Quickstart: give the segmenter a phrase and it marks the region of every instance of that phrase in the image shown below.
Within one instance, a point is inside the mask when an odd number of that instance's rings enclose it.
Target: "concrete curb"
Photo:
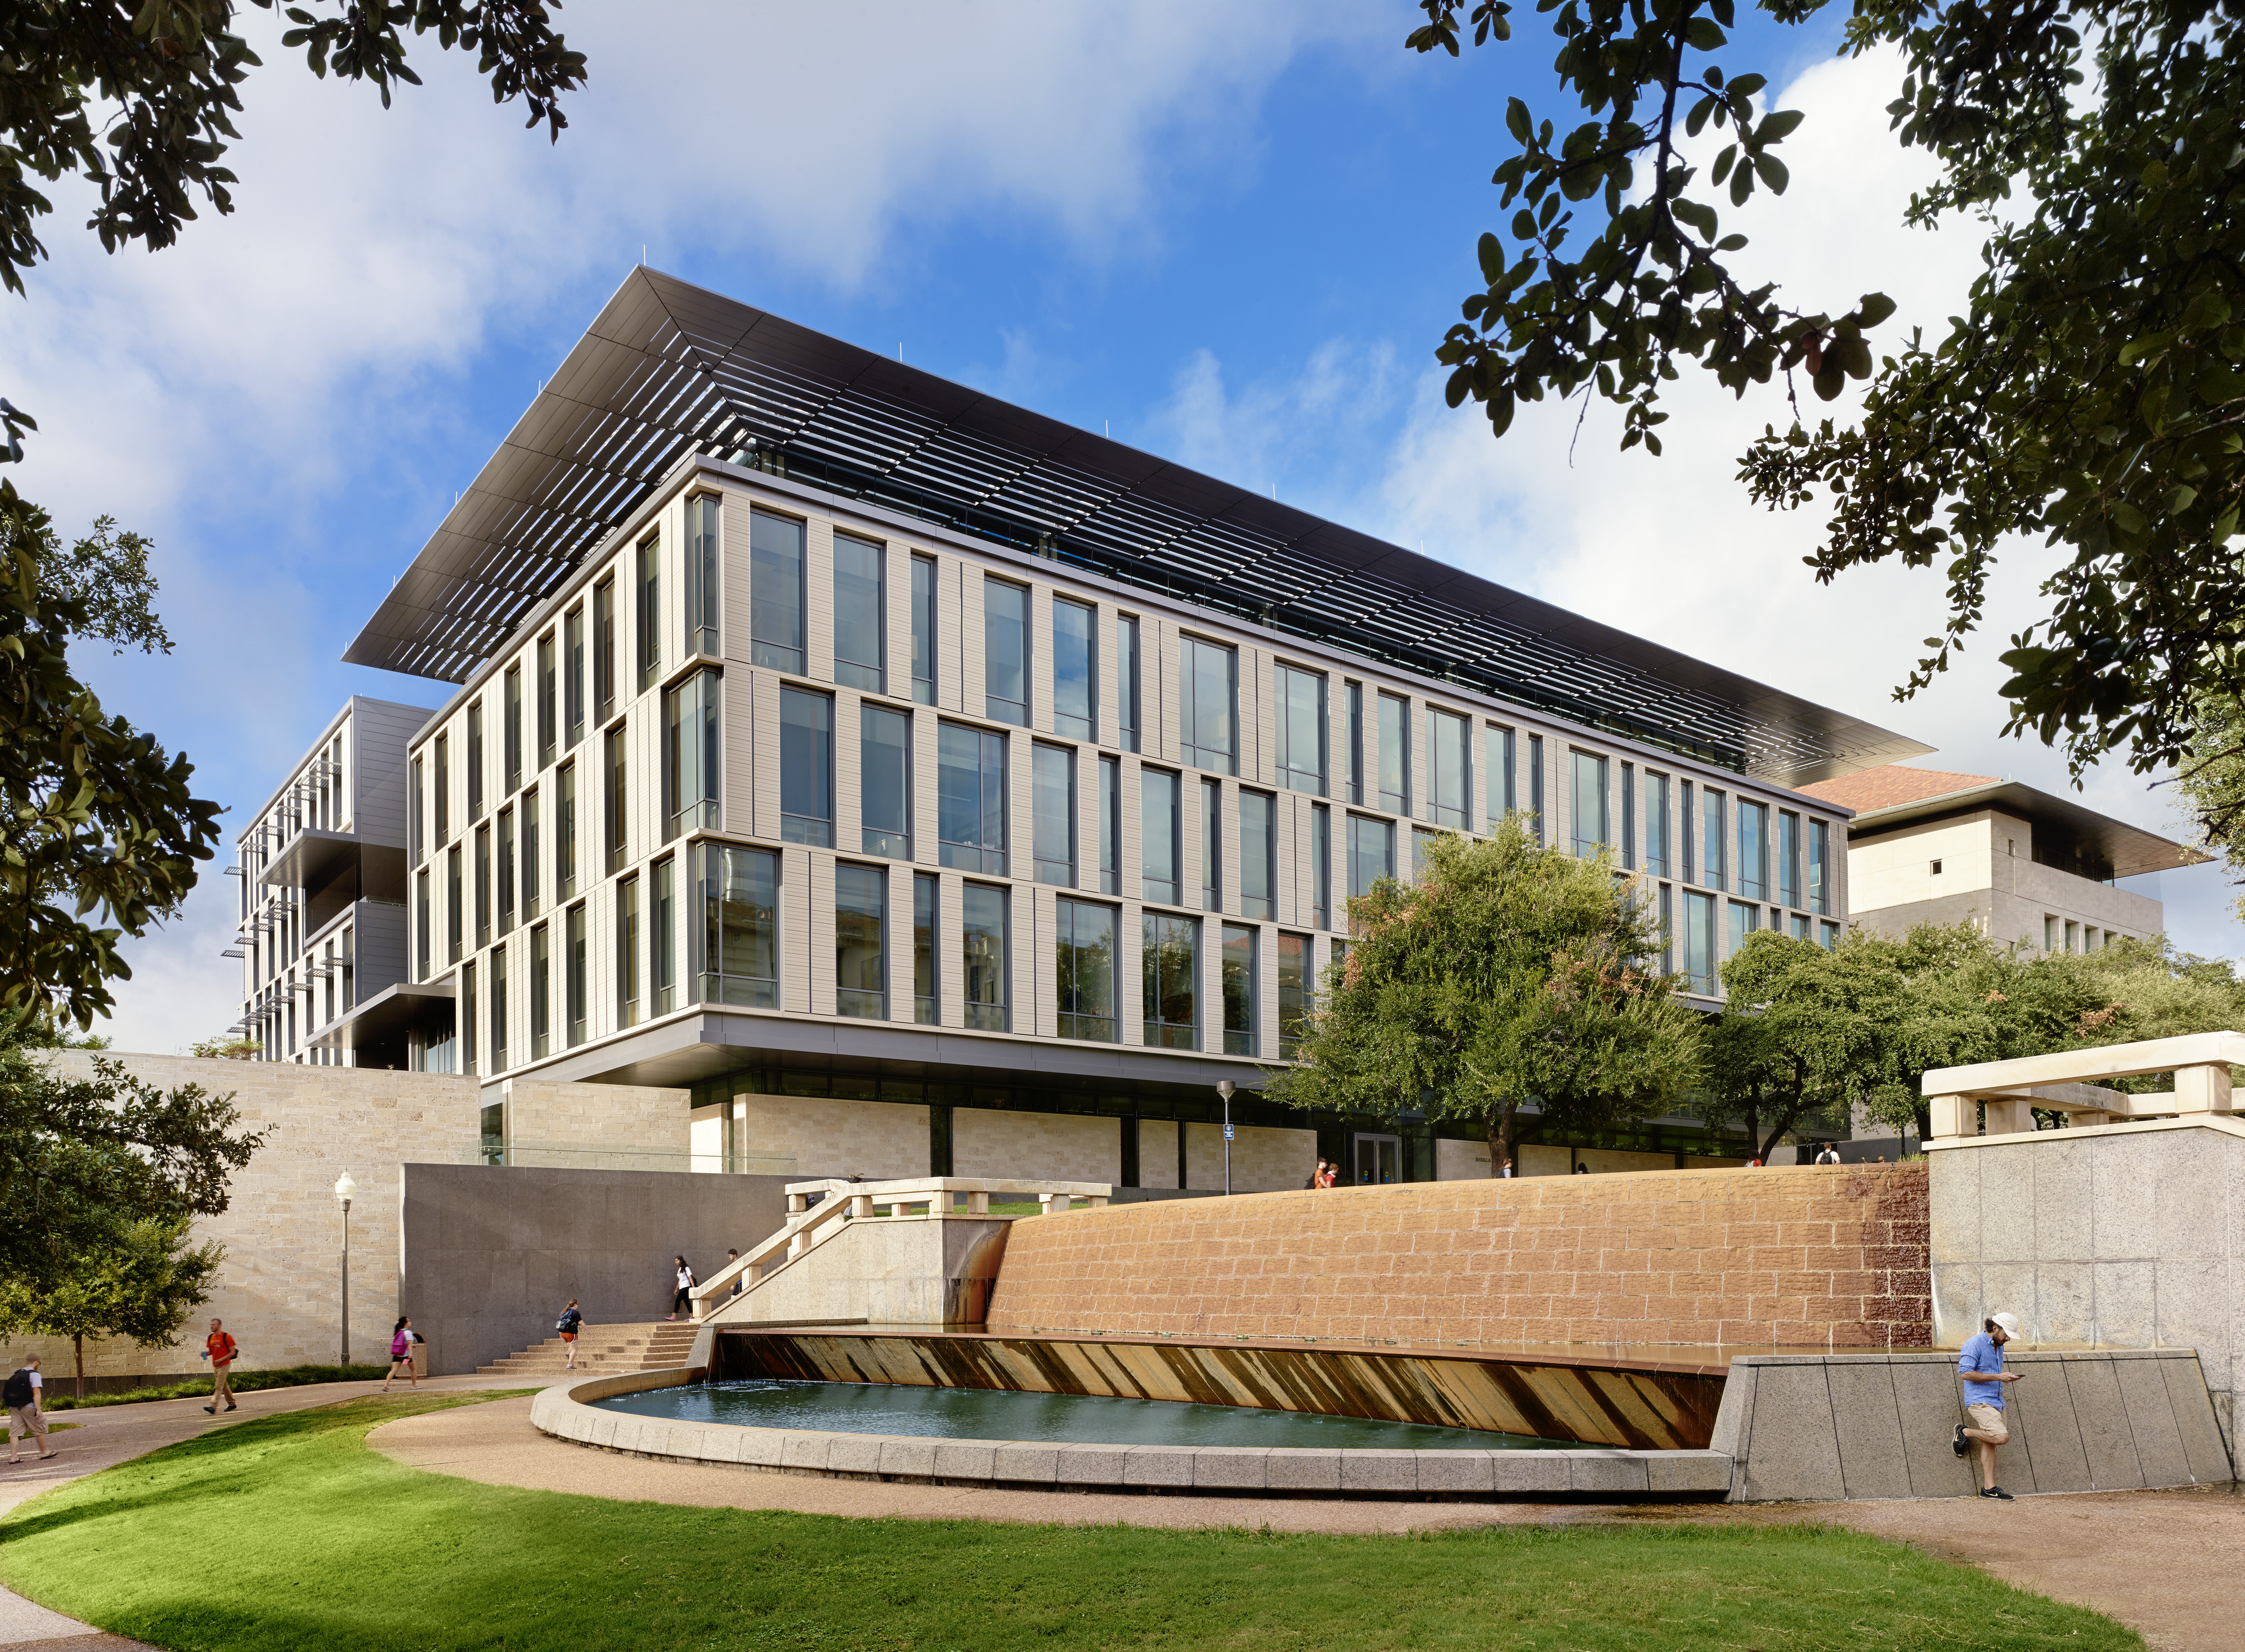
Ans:
[[[1732,1459],[1718,1451],[1607,1448],[1521,1451],[1333,1449],[1127,1446],[903,1437],[692,1423],[595,1409],[591,1400],[702,1381],[704,1368],[688,1367],[560,1385],[543,1390],[532,1403],[532,1423],[552,1438],[589,1447],[665,1460],[715,1464],[770,1473],[1021,1489],[1435,1500],[1506,1497],[1720,1497],[1731,1491]]]

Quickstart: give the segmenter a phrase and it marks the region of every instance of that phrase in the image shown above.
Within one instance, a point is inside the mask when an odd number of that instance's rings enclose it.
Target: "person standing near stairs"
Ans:
[[[583,1319],[578,1305],[578,1300],[573,1297],[568,1302],[557,1323],[556,1329],[566,1348],[567,1356],[566,1370],[573,1371],[576,1367],[576,1341]]]
[[[676,1321],[681,1311],[690,1311],[689,1291],[696,1282],[693,1269],[681,1254],[674,1258],[675,1275],[675,1289],[671,1312],[668,1317],[670,1321]]]

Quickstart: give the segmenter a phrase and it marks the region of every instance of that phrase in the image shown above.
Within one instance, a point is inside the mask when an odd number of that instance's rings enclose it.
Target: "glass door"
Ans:
[[[1359,1185],[1393,1184],[1401,1181],[1400,1136],[1391,1134],[1357,1134],[1354,1137],[1354,1184]]]

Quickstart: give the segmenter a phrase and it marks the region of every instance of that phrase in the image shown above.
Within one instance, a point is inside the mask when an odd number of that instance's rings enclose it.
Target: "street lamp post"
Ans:
[[[334,1194],[341,1204],[342,1222],[340,1356],[339,1364],[347,1367],[349,1364],[349,1214],[357,1187],[346,1168],[334,1187]]]
[[[1223,1101],[1224,1171],[1224,1192],[1228,1197],[1232,1192],[1231,1150],[1232,1128],[1229,1115],[1229,1104],[1236,1087],[1231,1080],[1220,1080],[1216,1087]]]

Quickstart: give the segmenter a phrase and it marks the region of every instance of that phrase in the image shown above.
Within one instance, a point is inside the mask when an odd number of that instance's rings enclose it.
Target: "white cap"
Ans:
[[[1998,1312],[1988,1317],[1993,1323],[2003,1330],[2007,1337],[2016,1338],[2019,1333],[2019,1323],[2015,1316],[2008,1312]]]

